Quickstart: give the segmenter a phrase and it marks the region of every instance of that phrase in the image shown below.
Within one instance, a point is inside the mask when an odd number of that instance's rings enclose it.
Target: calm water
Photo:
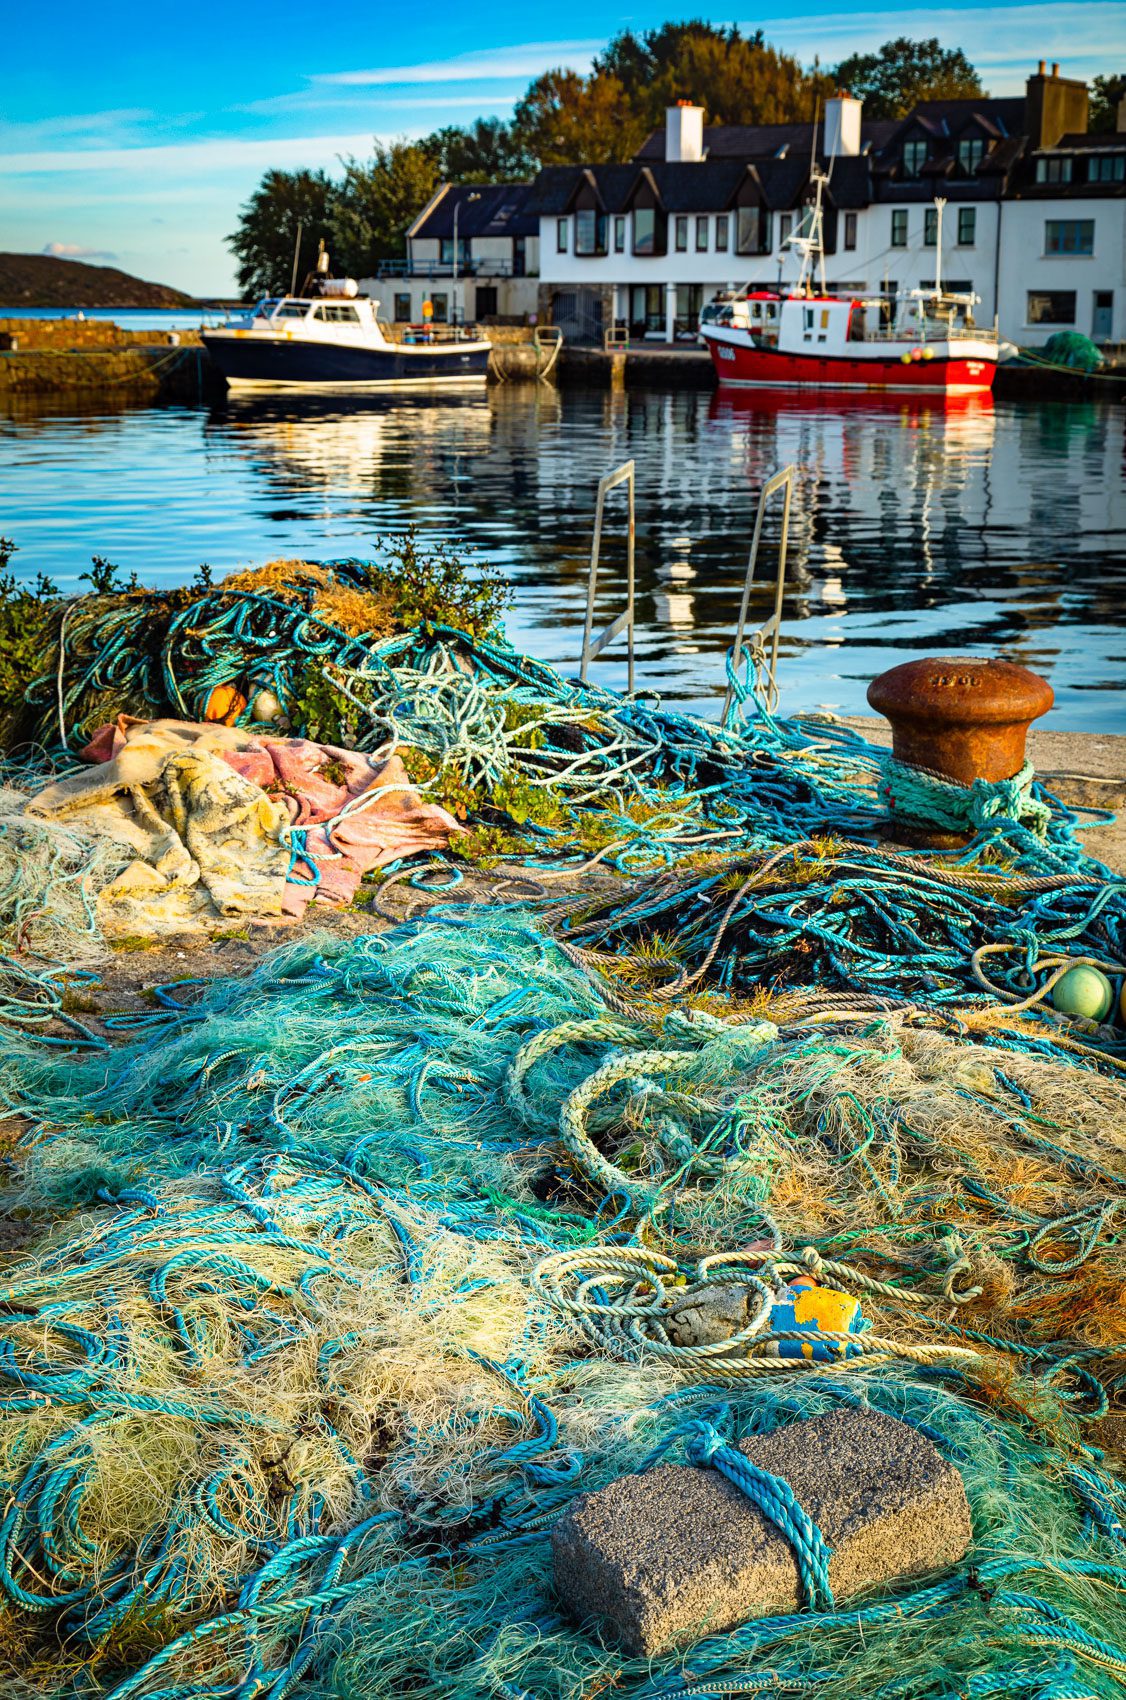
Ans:
[[[1092,404],[1009,405],[973,398],[944,410],[922,402],[642,392],[620,395],[509,385],[479,395],[233,402],[220,410],[152,409],[89,413],[21,407],[0,414],[0,532],[17,540],[21,575],[44,571],[69,589],[98,552],[154,586],[184,581],[206,560],[216,573],[276,556],[365,554],[376,536],[415,524],[426,534],[466,540],[510,575],[517,599],[508,630],[518,645],[573,672],[579,653],[595,483],[603,472],[632,456],[638,466],[638,684],[714,712],[735,620],[758,488],[766,477],[791,461],[799,467],[782,643],[782,707],[863,712],[866,682],[888,666],[926,652],[1002,653],[1047,674],[1057,690],[1055,727],[1126,732],[1126,408]],[[624,578],[623,493],[609,497],[599,624],[618,611]],[[612,685],[625,681],[622,639],[594,673]],[[772,550],[764,550],[763,577],[773,575]],[[687,561],[672,540],[691,538]],[[770,610],[765,585],[755,618]]]

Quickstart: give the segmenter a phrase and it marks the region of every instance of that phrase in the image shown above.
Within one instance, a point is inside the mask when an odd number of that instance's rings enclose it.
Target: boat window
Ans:
[[[279,303],[278,298],[266,298],[259,303],[255,310],[255,317],[268,318],[273,314]]]
[[[355,324],[359,323],[359,313],[355,307],[345,303],[320,303],[315,310],[313,318],[331,323],[346,323]]]
[[[305,302],[283,301],[274,316],[278,319],[303,319],[307,316],[309,309],[309,304]]]

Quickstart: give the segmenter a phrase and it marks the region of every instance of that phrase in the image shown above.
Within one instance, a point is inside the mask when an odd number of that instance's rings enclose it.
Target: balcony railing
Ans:
[[[381,278],[411,277],[427,280],[445,279],[452,280],[455,275],[452,261],[430,260],[414,260],[399,258],[379,261],[374,275]],[[510,261],[486,258],[476,259],[470,258],[458,264],[456,275],[458,281],[466,279],[500,279],[534,275],[526,269],[517,267]]]

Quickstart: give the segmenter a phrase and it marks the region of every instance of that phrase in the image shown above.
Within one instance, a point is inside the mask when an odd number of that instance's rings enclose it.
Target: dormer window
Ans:
[[[1036,178],[1037,183],[1071,183],[1073,159],[1069,156],[1057,156],[1053,157],[1041,158],[1037,161]]]
[[[575,212],[575,254],[584,257],[604,255],[607,251],[608,221],[606,214],[596,209],[581,209]]]
[[[903,144],[902,155],[903,170],[906,177],[915,178],[919,176],[923,167],[926,162],[928,145],[925,139],[913,139],[907,141]]]
[[[962,137],[958,144],[957,155],[959,167],[967,175],[975,174],[985,154],[985,141],[981,136]]]

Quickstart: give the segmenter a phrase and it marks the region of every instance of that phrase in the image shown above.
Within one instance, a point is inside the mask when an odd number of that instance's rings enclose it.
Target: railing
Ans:
[[[785,490],[783,505],[773,615],[750,636],[749,647],[756,662],[765,657],[767,639],[772,641],[766,677],[766,706],[772,710],[779,699],[776,677],[787,556],[791,503],[797,468],[791,464],[768,480],[761,490],[753,532],[731,663],[733,677],[737,675],[743,652],[746,625],[766,508],[770,498],[781,489]],[[733,705],[734,689],[729,683],[722,716],[725,722]]]
[[[378,261],[373,275],[380,278],[408,277],[429,280],[457,280],[483,278],[507,279],[538,274],[514,266],[512,262],[490,258],[470,259],[459,263],[455,271],[452,261],[430,260],[415,260],[399,258]]]
[[[589,665],[624,629],[627,633],[627,691],[632,696],[634,689],[635,524],[635,463],[631,460],[601,478],[598,485],[580,671],[580,680],[586,683]],[[603,523],[605,499],[609,491],[625,482],[628,488],[627,575],[627,605],[596,637],[592,636],[595,599]]]
[[[476,324],[425,321],[421,323],[401,324],[395,327],[398,333],[396,340],[410,344],[425,344],[452,343],[482,340],[484,334]]]

